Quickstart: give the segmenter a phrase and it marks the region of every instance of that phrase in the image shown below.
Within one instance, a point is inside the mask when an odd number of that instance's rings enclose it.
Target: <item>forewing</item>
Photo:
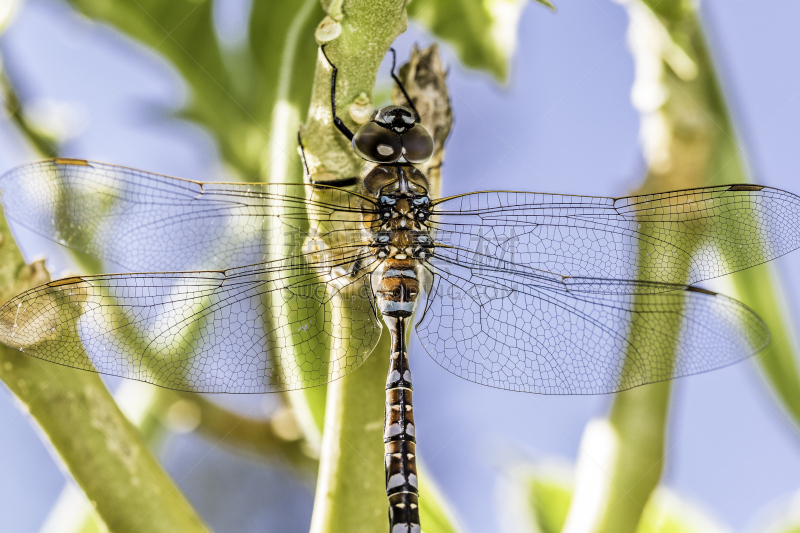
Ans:
[[[305,185],[245,183],[198,183],[113,165],[77,160],[58,159],[17,167],[0,178],[1,199],[6,216],[40,234],[64,245],[111,261],[132,271],[216,270],[279,259],[303,245],[309,235],[307,219],[312,218],[318,225],[312,232],[313,236],[335,236],[338,242],[352,241],[350,237],[336,234],[353,233],[353,221],[361,211],[363,198],[342,189]]]
[[[689,284],[730,273],[768,261],[800,247],[800,197],[777,189],[753,185],[711,187],[621,198],[610,198],[511,192],[478,192],[445,199],[435,204],[430,222],[436,230],[436,240],[443,245],[474,251],[515,265],[512,269],[531,269],[545,271],[557,276],[619,280],[634,280],[670,284]]]
[[[52,282],[19,295],[0,307],[0,342],[38,358],[72,367],[148,382],[176,390],[199,392],[258,393],[299,389],[327,383],[354,370],[373,349],[380,335],[381,326],[369,301],[369,268],[322,282],[317,269],[287,261],[217,272],[186,272],[72,277]],[[348,316],[352,320],[349,328],[336,327]]]
[[[769,343],[768,327],[749,308],[730,298],[693,288],[669,286],[658,292],[649,286],[637,291],[635,282],[630,282],[632,294],[572,292],[557,284],[539,283],[510,272],[469,269],[437,259],[429,266],[434,272],[434,282],[416,331],[425,349],[445,369],[467,380],[498,388],[544,394],[596,394],[617,392],[637,386],[716,369],[749,357]]]

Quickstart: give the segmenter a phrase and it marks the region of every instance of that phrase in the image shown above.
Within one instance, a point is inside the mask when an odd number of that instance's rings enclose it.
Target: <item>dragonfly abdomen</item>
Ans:
[[[386,489],[389,502],[390,533],[421,533],[419,517],[418,484],[416,461],[416,444],[413,411],[413,391],[406,342],[406,317],[385,317],[392,333],[392,349],[390,366],[386,386],[385,422],[384,436],[385,450]]]

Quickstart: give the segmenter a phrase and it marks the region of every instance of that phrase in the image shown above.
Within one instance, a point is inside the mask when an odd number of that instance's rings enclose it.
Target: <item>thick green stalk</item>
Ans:
[[[369,118],[361,109],[371,110],[371,97],[378,69],[391,44],[397,36],[407,29],[406,1],[390,0],[344,0],[333,2],[323,2],[323,6],[332,11],[320,25],[317,32],[319,44],[325,44],[328,57],[339,69],[336,88],[337,114],[352,131]],[[302,132],[307,151],[308,163],[314,179],[321,181],[323,173],[338,177],[349,177],[361,175],[362,161],[353,153],[348,141],[334,126],[330,110],[331,68],[323,56],[319,53],[313,87],[312,98],[308,113],[308,119]]]
[[[311,531],[315,533],[340,531],[385,532],[387,525],[387,500],[384,492],[383,447],[382,442],[384,391],[389,345],[388,334],[385,330],[380,343],[357,371],[329,385],[318,486]],[[377,68],[396,33],[386,38],[385,32],[401,32],[405,27],[405,12],[397,11],[398,3],[389,3],[389,11],[381,13],[373,3],[357,20],[348,20],[348,14],[367,7],[356,2],[344,2],[330,7],[331,17],[323,21],[316,35],[328,44],[326,50],[339,71],[337,82],[337,113],[353,131],[369,116],[364,110],[371,111],[370,96]],[[321,180],[355,176],[361,174],[361,162],[354,157],[349,144],[333,125],[330,112],[330,67],[321,55],[308,120],[302,134],[313,179]],[[410,65],[401,72],[407,88],[424,118],[423,123],[434,135],[437,149],[432,162],[441,163],[443,145],[452,121],[442,67],[436,49],[432,49],[414,53]],[[421,517],[426,531],[452,532],[458,529],[435,485],[423,472],[421,478]],[[438,167],[430,172],[432,193],[438,191]]]
[[[214,444],[249,453],[292,469],[301,477],[311,479],[316,475],[318,463],[309,453],[309,448],[292,416],[281,409],[269,419],[252,419],[223,408],[199,394],[178,392],[127,379],[115,393],[114,400],[126,417],[135,427],[150,449],[157,450],[170,430],[185,431],[196,431]],[[96,511],[87,501],[86,494],[69,485],[62,490],[57,504],[51,510],[46,527],[41,533],[96,533],[108,530]]]
[[[169,531],[179,527],[186,531],[207,531],[198,515],[150,453],[145,441],[117,407],[98,375],[42,362],[0,344],[0,377],[37,422],[84,492],[77,495],[90,498],[96,513],[87,514],[84,522],[92,528],[131,531]],[[0,301],[5,301],[17,293],[50,280],[42,261],[27,266],[0,212]],[[13,84],[3,75],[2,86],[11,115],[21,134],[44,156],[56,156],[54,145],[27,123]],[[143,427],[153,427],[142,418]],[[96,265],[97,261],[91,257],[89,264]]]
[[[742,157],[694,3],[682,0],[624,0],[630,19],[629,45],[636,61],[637,75],[631,98],[641,114],[641,136],[648,172],[641,193],[746,181],[746,173]],[[636,531],[638,525],[651,518],[645,514],[645,506],[660,480],[666,454],[665,439],[670,386],[665,382],[617,394],[608,420],[595,422],[587,428],[583,446],[586,456],[581,458],[575,497],[565,531],[623,533]],[[800,390],[791,342],[784,341],[759,358],[768,377],[789,411],[798,419]],[[763,276],[763,266],[733,275],[742,299],[764,317],[772,330],[782,335],[786,330],[780,308],[768,282],[752,283],[754,276]],[[695,249],[699,242],[681,242],[684,248]],[[673,347],[665,345],[663,351],[670,352]]]
[[[676,144],[682,143],[681,153],[675,153],[690,161],[696,159],[707,167],[706,173],[685,173],[685,179],[673,184],[658,173],[651,173],[645,187],[651,190],[701,186],[749,181],[744,152],[737,137],[713,63],[713,58],[706,42],[694,3],[688,0],[664,2],[644,0],[644,4],[653,10],[669,41],[668,51],[662,56],[665,70],[671,69],[674,74],[664,76],[661,83],[669,96],[663,107],[664,122],[668,123]],[[772,344],[755,359],[777,398],[797,428],[800,428],[800,370],[798,366],[798,342],[787,307],[777,286],[776,273],[769,265],[761,265],[733,274],[731,278],[735,288],[735,296],[750,307],[765,320],[772,333]],[[698,121],[705,124],[703,133],[697,137],[698,127],[687,127],[687,123]],[[657,112],[652,120],[660,120]],[[649,61],[643,57],[640,62]]]
[[[387,503],[384,488],[382,431],[383,427],[383,401],[386,367],[384,355],[389,349],[388,336],[385,332],[372,355],[354,373],[328,385],[326,409],[316,496],[311,529],[313,533],[346,531],[385,532]],[[330,16],[323,21],[317,32],[318,39],[325,42],[327,55],[339,69],[337,84],[337,113],[352,130],[358,126],[351,116],[351,106],[358,97],[361,107],[368,107],[378,69],[393,40],[406,29],[405,2],[389,1],[346,0],[327,5]],[[330,104],[331,67],[320,53],[318,59],[308,120],[302,132],[308,162],[314,179],[358,176],[361,172],[361,161],[353,155],[348,142],[333,125]],[[345,316],[344,328],[352,317]]]
[[[160,466],[134,427],[119,410],[98,374],[70,369],[42,362],[0,344],[0,377],[41,428],[72,475],[91,501],[111,531],[170,532],[206,532],[206,528],[191,505]],[[46,281],[47,274],[41,266],[26,266],[4,219],[0,217],[0,286],[3,302],[19,291]]]
[[[314,510],[310,533],[351,531],[383,533],[387,530],[387,500],[384,491],[383,446],[384,388],[387,369],[387,358],[382,356],[389,353],[390,343],[388,330],[384,329],[381,339],[371,356],[354,372],[328,385],[328,397]]]

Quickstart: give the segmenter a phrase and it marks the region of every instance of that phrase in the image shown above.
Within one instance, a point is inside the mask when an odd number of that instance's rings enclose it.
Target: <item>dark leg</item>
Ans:
[[[298,130],[297,139],[301,152],[301,156],[307,177],[309,181],[312,185],[322,185],[341,188],[344,187],[348,187],[358,183],[358,178],[354,177],[342,178],[324,182],[316,181],[311,178],[310,170],[307,164],[304,147],[301,136],[301,132]]]
[[[334,125],[347,137],[347,139],[352,141],[354,135],[344,123],[336,114],[335,87],[336,79],[338,71],[337,67],[329,59],[325,51],[325,44],[321,48],[321,50],[323,55],[328,62],[332,69],[331,86],[331,107]]]
[[[298,128],[297,139],[298,143],[301,153],[301,157],[302,161],[305,171],[306,176],[310,179],[311,175],[309,168],[307,164],[304,147],[301,136],[301,132]]]
[[[420,119],[420,115],[413,103],[399,77],[395,74],[396,58],[396,53],[394,49],[390,48],[393,58],[391,72],[391,76],[396,83],[403,94],[408,104],[412,109],[418,123]]]

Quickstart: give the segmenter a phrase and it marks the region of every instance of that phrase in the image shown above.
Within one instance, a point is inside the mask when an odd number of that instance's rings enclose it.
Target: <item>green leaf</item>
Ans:
[[[247,136],[250,130],[243,125],[253,123],[246,113],[245,96],[237,92],[226,66],[226,59],[213,32],[213,3],[209,0],[172,0],[168,2],[157,0],[144,0],[133,2],[122,0],[67,0],[77,11],[94,20],[105,22],[169,61],[189,85],[191,92],[190,102],[185,114],[213,131],[227,131],[231,139],[220,144],[224,158],[238,168],[245,167],[255,172],[252,161],[247,158]],[[250,86],[250,82],[238,85]]]
[[[529,498],[535,513],[536,520],[542,533],[559,533],[562,529],[568,512],[572,497],[571,489],[556,480],[534,479],[529,483]]]
[[[493,75],[498,81],[503,82],[507,79],[510,61],[516,49],[519,20],[525,3],[517,0],[433,0],[427,1],[417,0],[410,3],[408,7],[409,15],[413,20],[426,28],[439,38],[449,43],[456,51],[460,60],[465,66],[486,71]],[[550,3],[546,0],[537,0],[546,5]]]
[[[573,488],[567,480],[567,473],[562,468],[554,469],[551,465],[543,464],[542,466],[516,465],[505,483],[503,502],[507,505],[525,505],[524,509],[507,508],[503,511],[514,517],[526,517],[515,521],[515,531],[527,533],[561,533],[567,520],[567,511],[573,497]],[[655,491],[644,507],[641,520],[634,533],[727,533],[727,530],[717,523],[696,506],[681,498],[669,489],[661,487]],[[585,507],[580,513],[587,512]]]
[[[635,533],[729,533],[727,529],[715,521],[707,514],[698,507],[683,499],[670,490],[660,487],[654,494],[644,510],[642,519]]]
[[[553,461],[544,461],[535,465],[518,460],[505,467],[505,474],[498,485],[498,494],[495,499],[499,504],[498,513],[501,517],[502,529],[523,533],[559,533],[563,530],[572,498],[573,489],[571,479],[573,475],[572,468]]]
[[[179,72],[191,91],[190,102],[178,115],[196,122],[207,129],[216,139],[223,157],[232,169],[247,180],[301,181],[302,171],[296,148],[295,134],[304,117],[310,98],[310,82],[314,71],[317,47],[314,37],[314,30],[323,13],[316,0],[304,0],[296,2],[272,2],[256,0],[251,10],[249,38],[245,50],[226,50],[220,45],[214,31],[213,4],[210,0],[144,0],[136,3],[123,0],[67,0],[75,9],[90,18],[108,23],[124,34],[164,57]]]
[[[553,11],[555,13],[556,9],[554,5],[548,0],[533,0],[547,7]]]
[[[424,531],[428,533],[457,533],[464,530],[456,522],[454,513],[447,503],[429,471],[422,462],[418,460],[418,468],[420,476],[419,492],[420,504],[420,521],[424,526]]]

